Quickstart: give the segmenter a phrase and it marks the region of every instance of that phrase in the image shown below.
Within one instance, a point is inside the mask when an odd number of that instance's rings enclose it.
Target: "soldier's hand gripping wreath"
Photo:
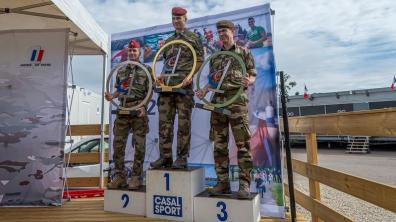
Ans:
[[[221,195],[230,193],[229,168],[229,155],[228,151],[229,133],[229,128],[232,131],[238,151],[239,183],[238,198],[249,198],[250,194],[250,172],[252,168],[252,160],[250,150],[250,133],[248,123],[247,97],[244,91],[248,86],[254,83],[256,74],[253,57],[248,49],[240,46],[236,45],[233,39],[234,33],[234,25],[231,21],[223,20],[216,23],[219,37],[223,44],[221,51],[211,58],[209,62],[209,83],[203,88],[198,88],[196,96],[203,99],[208,91],[215,93],[209,101],[206,100],[206,105],[210,105],[215,108],[227,107],[228,112],[212,109],[210,137],[214,142],[214,150],[215,168],[218,181],[217,185],[210,190],[210,195]]]
[[[108,189],[116,189],[128,187],[130,189],[139,189],[141,183],[145,153],[146,135],[149,131],[146,107],[152,96],[152,86],[153,80],[150,67],[144,64],[139,61],[140,53],[140,43],[136,40],[131,40],[128,46],[128,61],[122,62],[113,69],[108,77],[106,85],[107,91],[105,95],[106,100],[110,101],[117,109],[111,112],[116,115],[113,131],[114,136],[113,141],[113,159],[115,166],[115,176],[108,185]],[[133,146],[135,150],[135,154],[133,164],[132,176],[128,183],[124,170],[125,149],[127,142],[128,136],[131,131],[133,135]],[[114,87],[110,87],[113,75],[116,75]],[[113,100],[118,98],[118,103]]]
[[[193,76],[202,64],[204,55],[203,46],[200,39],[197,35],[186,28],[187,16],[186,17],[187,10],[179,7],[172,8],[172,23],[175,29],[174,34],[166,40],[165,44],[160,50],[153,62],[161,55],[164,60],[164,67],[157,81],[160,86],[156,90],[159,94],[157,103],[159,111],[159,142],[160,158],[151,163],[151,167],[156,168],[170,167],[182,169],[187,167],[187,160],[189,156],[191,132],[191,114],[194,102],[193,99],[193,93],[191,81]],[[178,113],[177,148],[177,158],[173,163],[172,152],[174,125],[176,113]]]

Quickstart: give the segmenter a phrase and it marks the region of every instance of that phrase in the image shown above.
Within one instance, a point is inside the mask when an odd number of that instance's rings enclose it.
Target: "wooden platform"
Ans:
[[[97,222],[104,221],[108,222],[115,221],[159,221],[166,221],[168,220],[163,220],[123,214],[117,213],[112,213],[103,211],[103,198],[87,198],[83,199],[74,199],[61,207],[53,207],[39,208],[33,207],[19,208],[0,208],[0,221],[14,222],[19,221],[28,222],[41,222],[48,221],[52,222],[57,221],[93,221]],[[288,219],[280,219],[266,218],[261,220],[261,222],[288,222]],[[300,215],[298,217],[298,222],[309,222]]]

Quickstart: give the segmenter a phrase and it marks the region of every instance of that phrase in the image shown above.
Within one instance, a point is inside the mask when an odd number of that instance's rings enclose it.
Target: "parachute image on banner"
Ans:
[[[235,26],[235,32],[234,39],[236,44],[249,48],[254,58],[257,75],[255,84],[246,91],[249,101],[249,125],[251,136],[251,151],[254,165],[251,175],[251,192],[256,192],[260,194],[261,212],[262,216],[284,217],[284,199],[282,183],[281,153],[277,106],[277,93],[275,71],[275,62],[272,44],[272,35],[270,5],[266,4],[245,9],[188,20],[187,28],[196,34],[202,41],[206,58],[221,49],[223,43],[219,40],[215,22],[224,19],[232,20]],[[205,110],[194,108],[192,112],[191,142],[190,155],[188,160],[189,166],[199,166],[205,169],[206,186],[213,186],[217,183],[217,179],[214,167],[213,144],[209,137],[210,131],[210,120],[211,112]],[[112,59],[123,50],[124,45],[132,38],[138,38],[146,45],[142,49],[145,55],[141,58],[146,64],[151,65],[152,58],[150,53],[157,50],[157,43],[173,34],[175,28],[170,24],[152,27],[112,35],[111,46]],[[158,117],[158,109],[156,103],[158,96],[155,92],[147,108],[150,131],[147,135],[144,170],[148,169],[149,163],[159,158]],[[231,187],[234,191],[238,189],[238,180],[237,149],[231,132],[229,140],[230,176]],[[208,66],[203,69],[200,79],[200,85],[209,84],[216,89],[221,73],[209,73]],[[130,136],[126,150],[125,164],[126,170],[130,172],[130,166],[133,161],[134,151],[132,145],[133,135]],[[176,159],[177,127],[174,128],[173,158]],[[115,116],[111,116],[110,127],[112,129]],[[113,67],[120,61],[112,60]],[[177,114],[173,123],[177,126]],[[112,160],[112,148],[108,157]],[[200,100],[195,96],[195,103]],[[193,84],[195,88],[196,77]]]

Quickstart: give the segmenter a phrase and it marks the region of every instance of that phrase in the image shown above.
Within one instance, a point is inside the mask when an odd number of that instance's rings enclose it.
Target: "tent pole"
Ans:
[[[286,153],[286,159],[288,179],[289,196],[290,202],[291,220],[292,222],[296,222],[296,206],[294,190],[293,169],[292,164],[291,153],[291,149],[289,139],[289,129],[287,111],[286,99],[285,84],[284,73],[285,72],[281,71],[279,72],[280,76],[280,84],[281,96],[282,110],[282,114],[284,129],[284,146]]]
[[[26,11],[18,11],[16,12],[12,12],[12,13],[28,15],[33,16],[43,17],[57,19],[65,20],[69,21],[69,18],[64,16],[54,15],[49,14],[41,13]]]
[[[105,131],[104,122],[104,117],[105,113],[104,108],[104,99],[106,72],[106,54],[103,54],[103,66],[102,81],[102,85],[101,104],[101,122],[100,137],[101,135],[100,142],[100,181],[99,185],[102,190],[104,187],[104,183],[103,179],[104,179],[103,171],[104,155],[104,151],[103,147],[104,143],[104,129]]]
[[[46,2],[36,4],[28,5],[20,7],[14,8],[13,7],[12,12],[14,12],[30,9],[41,7],[47,6],[49,5],[53,5],[54,3],[50,1]]]

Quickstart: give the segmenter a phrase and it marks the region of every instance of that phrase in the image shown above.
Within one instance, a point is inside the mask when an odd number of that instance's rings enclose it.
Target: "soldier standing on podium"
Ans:
[[[231,116],[214,112],[211,115],[211,128],[210,137],[214,139],[214,150],[215,168],[218,180],[217,186],[210,190],[210,195],[215,195],[230,194],[229,169],[229,154],[228,150],[229,134],[229,125],[231,125],[231,129],[234,136],[237,149],[237,154],[239,170],[239,185],[238,198],[244,199],[249,197],[250,191],[250,173],[252,169],[252,159],[250,151],[250,133],[248,123],[247,97],[246,93],[242,93],[240,97],[232,104],[228,108],[231,112]],[[241,73],[241,67],[232,65],[228,70],[221,89],[226,93],[215,95],[212,102],[217,103],[223,102],[232,95],[235,95],[241,85],[246,89],[255,82],[256,76],[256,71],[252,54],[248,49],[237,45],[234,41],[234,25],[231,21],[223,20],[216,23],[219,38],[223,44],[221,51],[232,51],[241,57],[247,68],[247,73]],[[210,61],[210,74],[219,70],[225,69],[222,66],[223,62],[221,57],[217,57]],[[207,87],[196,91],[196,96],[202,99],[208,91]],[[230,84],[239,85],[236,89],[232,89],[222,88]]]
[[[148,119],[147,118],[146,105],[137,110],[140,112],[137,117],[125,114],[118,114],[114,123],[113,134],[114,132],[113,149],[113,160],[115,164],[115,176],[111,182],[107,185],[109,189],[125,188],[127,186],[124,171],[125,148],[127,143],[128,136],[131,130],[133,134],[133,144],[135,151],[133,166],[132,177],[128,184],[128,188],[132,190],[138,189],[141,184],[141,178],[143,170],[143,166],[145,155],[146,139],[146,135],[149,131]],[[148,85],[148,78],[144,71],[136,65],[129,64],[125,67],[120,68],[117,74],[115,86],[115,92],[111,94],[106,92],[105,96],[106,100],[110,101],[114,98],[119,98],[120,102],[122,97],[119,97],[122,90],[129,87],[130,75],[133,72],[133,87],[130,93],[131,97],[126,100],[125,107],[131,107],[140,103],[146,97],[149,92]],[[140,43],[136,40],[132,39],[128,45],[128,59],[132,61],[139,62],[140,54]],[[147,65],[143,64],[147,69],[151,74],[151,67]]]
[[[180,56],[175,68],[175,73],[179,75],[170,79],[169,85],[174,85],[181,82],[184,79],[182,88],[187,91],[186,95],[178,93],[170,93],[168,92],[159,94],[157,103],[159,111],[159,142],[160,158],[150,164],[152,168],[172,167],[178,169],[183,169],[187,167],[187,159],[189,155],[191,132],[191,114],[194,103],[193,97],[194,93],[192,87],[192,80],[185,79],[185,77],[189,74],[194,63],[192,53],[189,48],[182,45]],[[197,35],[186,28],[187,17],[186,16],[186,9],[179,7],[172,8],[172,23],[175,29],[175,33],[165,41],[167,43],[173,40],[183,40],[191,44],[195,50],[197,55],[197,64],[195,72],[199,70],[204,58],[203,46],[200,39]],[[177,149],[177,159],[173,163],[172,154],[172,149],[175,113],[178,113]],[[169,60],[176,56],[178,46],[173,45],[164,50],[163,57],[165,61]],[[157,79],[157,84],[163,84],[166,77],[163,72]]]

